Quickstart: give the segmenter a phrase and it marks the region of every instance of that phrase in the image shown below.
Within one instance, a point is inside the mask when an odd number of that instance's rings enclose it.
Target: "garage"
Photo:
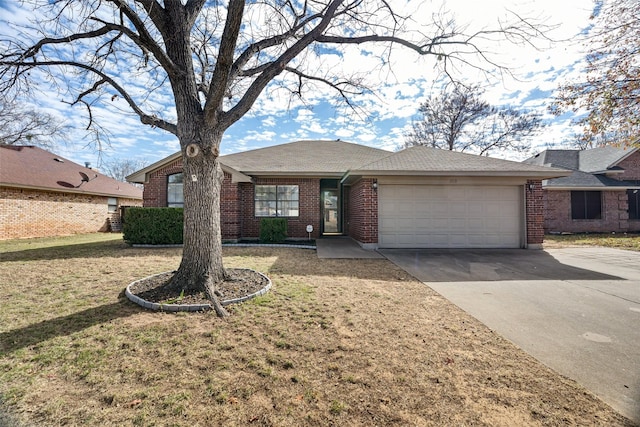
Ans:
[[[380,248],[523,248],[523,187],[519,185],[447,185],[385,184],[378,187],[378,244]]]

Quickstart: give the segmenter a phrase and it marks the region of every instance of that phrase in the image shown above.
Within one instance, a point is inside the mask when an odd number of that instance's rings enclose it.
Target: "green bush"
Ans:
[[[183,244],[183,208],[148,208],[130,207],[125,210],[125,219],[123,225],[123,237],[126,242],[130,244],[148,244],[152,245]]]
[[[279,243],[285,241],[287,237],[287,218],[262,218],[260,224],[260,241],[266,243]]]

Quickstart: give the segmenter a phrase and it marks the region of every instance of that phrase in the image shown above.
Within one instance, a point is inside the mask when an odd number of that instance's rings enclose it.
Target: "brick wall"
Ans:
[[[623,180],[640,180],[640,151],[637,151],[631,155],[617,165],[624,169],[624,173],[617,175],[613,175],[612,178]]]
[[[529,180],[525,186],[526,200],[526,216],[527,238],[527,245],[542,245],[544,238],[544,212],[543,193],[541,180]]]
[[[0,191],[0,239],[5,239],[55,236],[105,231],[109,231],[108,197],[79,194],[43,191],[2,187]],[[142,204],[141,200],[117,198],[120,206],[138,206]]]
[[[254,184],[250,183],[232,183],[230,174],[225,173],[222,186],[221,203],[221,228],[223,240],[235,240],[243,238],[258,238],[260,219],[255,217],[254,208]],[[258,178],[255,184],[272,185],[299,185],[300,217],[288,219],[288,232],[290,238],[307,238],[306,226],[310,224],[314,226],[313,238],[318,238],[320,230],[320,180],[316,178]],[[144,187],[144,207],[165,207],[167,203],[167,176],[182,171],[182,160],[179,159],[152,173]]]
[[[255,184],[259,185],[299,185],[299,217],[292,218],[288,218],[288,236],[291,238],[308,238],[308,234],[306,231],[306,225],[312,225],[315,230],[311,234],[311,238],[318,238],[320,234],[320,179],[316,178],[257,178]],[[239,186],[239,202],[241,209],[240,223],[241,235],[242,238],[258,238],[260,233],[260,217],[255,217],[254,202],[254,185],[250,183],[241,183]]]
[[[373,244],[378,242],[378,197],[377,190],[372,189],[375,179],[369,178],[364,178],[349,187],[345,187],[345,193],[348,193],[346,200],[345,223],[347,226],[345,229],[349,236],[361,243],[368,244]]]
[[[584,220],[575,220],[571,218],[571,191],[552,191],[548,190],[544,192],[544,212],[545,219],[544,228],[546,233],[570,232],[574,233],[591,232],[623,232],[630,231],[630,222],[636,222],[628,220],[628,199],[625,191],[602,191],[602,219]]]
[[[144,201],[143,207],[167,207],[167,176],[173,174],[182,172],[182,160],[178,159],[162,168],[150,174],[149,178],[149,182],[144,185],[143,197]]]
[[[623,180],[640,181],[640,151],[637,151],[631,155],[617,165],[624,169],[623,173],[614,177],[617,179]],[[627,219],[627,231],[632,232],[640,232],[640,219],[635,220],[631,219]],[[629,207],[625,205],[627,209]],[[628,198],[627,203],[628,205]]]

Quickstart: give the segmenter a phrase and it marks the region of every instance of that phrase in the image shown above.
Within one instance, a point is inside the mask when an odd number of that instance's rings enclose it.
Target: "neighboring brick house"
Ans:
[[[80,165],[42,149],[32,146],[0,145],[0,239],[5,239],[54,236],[105,231],[120,227],[120,211],[122,206],[142,206],[142,190],[128,183],[117,181],[94,170]]]
[[[289,238],[307,239],[307,226],[313,226],[312,238],[337,235],[349,235],[366,248],[438,247],[540,247],[543,238],[541,179],[567,175],[562,170],[424,147],[414,147],[396,153],[341,141],[299,141],[220,157],[224,176],[221,199],[221,224],[223,239],[229,241],[258,238],[261,217],[287,217]],[[181,153],[176,153],[127,177],[130,182],[144,183],[144,206],[182,206]]]
[[[544,229],[546,233],[623,232],[640,232],[640,151],[636,148],[623,148],[609,146],[585,150],[546,150],[525,161],[528,164],[568,169],[572,173],[567,176],[543,181]]]

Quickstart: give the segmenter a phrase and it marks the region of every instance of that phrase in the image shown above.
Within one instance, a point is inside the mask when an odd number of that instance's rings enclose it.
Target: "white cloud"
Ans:
[[[336,93],[320,83],[304,84],[304,100],[280,87],[270,85],[259,98],[250,112],[227,132],[223,140],[222,152],[226,153],[307,138],[346,139],[387,149],[398,148],[420,104],[434,87],[439,74],[436,66],[438,62],[434,56],[419,57],[408,50],[396,45],[390,50],[384,45],[347,45],[320,57],[313,51],[306,52],[304,58],[308,62],[297,61],[303,68],[325,75],[336,72],[367,79],[373,91],[351,97],[354,103],[362,108],[360,116],[348,110],[335,110],[330,107],[335,100]],[[498,18],[507,19],[507,9],[516,11],[523,16],[536,18],[551,25],[559,25],[548,35],[560,42],[553,44],[539,39],[539,50],[525,44],[515,45],[503,42],[478,41],[495,61],[511,66],[517,78],[505,74],[501,81],[459,63],[454,70],[457,77],[486,85],[486,99],[493,104],[508,104],[537,111],[554,121],[539,139],[541,144],[562,144],[572,140],[576,129],[567,118],[560,120],[550,116],[547,110],[550,96],[560,82],[570,81],[580,75],[579,61],[584,57],[584,46],[571,40],[589,24],[592,3],[581,0],[488,0],[481,2],[466,0],[391,0],[413,17],[415,28],[430,23],[442,3],[456,14],[456,21],[462,26],[468,24],[468,32],[497,26]],[[113,135],[107,151],[110,155],[155,161],[177,150],[179,146],[174,135],[142,125],[121,96],[96,107],[96,119]],[[134,63],[123,59],[116,67],[122,80],[146,111],[174,121],[176,115],[172,92],[167,84],[146,98],[147,89],[158,83],[155,79],[141,78]],[[77,147],[85,146],[87,117],[81,108],[73,108],[61,103],[59,99],[72,100],[68,94],[51,92],[52,96],[38,100],[41,107],[68,121],[77,129],[72,135]],[[261,22],[270,18],[253,5],[245,23]],[[31,15],[24,10],[11,5],[11,20],[25,22]],[[297,79],[285,72],[281,77],[295,86]],[[78,157],[87,157],[87,148]]]

